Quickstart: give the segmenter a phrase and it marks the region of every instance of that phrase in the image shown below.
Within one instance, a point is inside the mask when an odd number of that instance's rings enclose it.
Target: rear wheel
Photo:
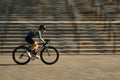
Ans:
[[[41,59],[44,63],[49,65],[53,64],[57,62],[59,58],[59,53],[56,48],[55,48],[51,46],[47,46],[45,47],[44,47],[40,54]]]
[[[22,65],[27,64],[30,60],[30,58],[27,53],[27,47],[23,46],[18,46],[20,47],[16,47],[13,52],[12,57],[14,61],[18,64]]]

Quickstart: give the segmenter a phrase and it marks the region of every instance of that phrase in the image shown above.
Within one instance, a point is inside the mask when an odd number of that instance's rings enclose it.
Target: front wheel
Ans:
[[[49,65],[53,64],[57,62],[59,58],[59,53],[56,48],[55,48],[51,46],[45,46],[42,50],[40,54],[41,59],[45,64]]]
[[[30,58],[26,52],[27,52],[27,47],[23,46],[18,46],[20,47],[16,47],[13,52],[12,57],[14,61],[18,64],[22,65],[27,64],[30,60]]]

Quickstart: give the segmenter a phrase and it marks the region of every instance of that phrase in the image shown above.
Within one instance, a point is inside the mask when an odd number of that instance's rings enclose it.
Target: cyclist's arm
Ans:
[[[44,39],[41,37],[41,32],[39,31],[37,31],[37,35],[40,41],[43,41],[41,42],[45,43]]]
[[[39,38],[41,42],[42,41],[44,44],[45,42],[43,38]]]

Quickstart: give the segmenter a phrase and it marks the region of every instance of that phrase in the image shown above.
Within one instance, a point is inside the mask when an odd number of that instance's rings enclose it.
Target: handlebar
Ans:
[[[48,43],[50,43],[50,39],[46,39],[44,40]],[[46,44],[43,43],[44,47]]]
[[[50,39],[45,39],[45,41],[50,42]]]

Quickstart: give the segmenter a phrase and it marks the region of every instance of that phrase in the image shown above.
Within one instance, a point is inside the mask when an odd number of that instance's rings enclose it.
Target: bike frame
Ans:
[[[40,53],[43,49],[44,47],[47,52],[49,56],[50,56],[49,52],[46,45],[47,45],[47,44],[43,44],[41,48],[40,46],[38,52],[40,49]],[[50,43],[50,40],[45,40],[48,42],[46,43]]]
[[[43,49],[44,47],[47,52],[49,56],[50,56],[49,52],[46,45],[48,45],[43,43],[42,45],[38,47],[38,52],[40,52],[40,54]],[[28,49],[30,49],[32,45],[30,43]],[[48,42],[46,43],[50,43],[50,40],[44,40]]]

